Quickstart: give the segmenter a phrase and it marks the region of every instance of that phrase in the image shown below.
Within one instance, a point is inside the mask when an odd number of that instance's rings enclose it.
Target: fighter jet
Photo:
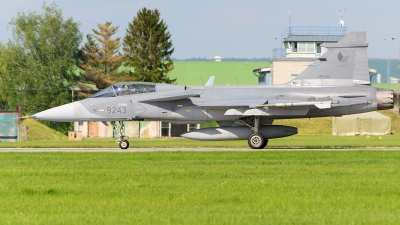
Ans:
[[[368,65],[366,36],[365,32],[352,32],[337,43],[332,43],[321,45],[327,48],[327,52],[310,65],[294,79],[287,83],[279,85],[227,86],[212,86],[212,79],[204,86],[189,86],[142,82],[122,82],[111,85],[86,99],[49,109],[33,115],[34,119],[65,122],[86,121],[101,121],[107,125],[109,121],[119,136],[118,140],[120,148],[125,149],[129,147],[128,137],[124,133],[124,126],[123,121],[136,121],[151,120],[185,124],[190,123],[205,123],[216,120],[220,127],[200,129],[184,133],[183,137],[200,140],[247,140],[250,147],[254,149],[263,149],[267,144],[269,139],[289,136],[297,133],[297,128],[288,126],[272,125],[273,121],[277,119],[289,119],[339,116],[393,108],[393,90],[375,88],[370,85],[369,69]]]

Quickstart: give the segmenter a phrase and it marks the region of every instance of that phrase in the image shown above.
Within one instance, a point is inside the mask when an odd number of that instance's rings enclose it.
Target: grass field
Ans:
[[[400,129],[398,114],[385,110],[384,115],[392,117],[393,135],[379,136],[355,136],[347,137],[330,135],[331,118],[290,120],[280,120],[275,123],[299,127],[299,134],[291,137],[270,140],[268,147],[277,151],[235,152],[180,152],[179,147],[202,148],[248,148],[247,141],[198,141],[179,138],[131,139],[131,148],[174,148],[179,150],[172,152],[123,153],[0,153],[0,224],[398,224],[400,220],[400,151],[365,150],[339,151],[320,150],[310,151],[288,151],[279,149],[294,148],[330,148],[399,147]],[[0,148],[58,147],[63,148],[119,148],[113,139],[86,139],[82,141],[68,141],[66,136],[54,131],[31,120],[25,120],[31,141],[13,143],[1,142]]]
[[[45,125],[35,120],[30,118],[23,119],[23,123],[27,126],[28,140],[31,141],[41,141],[46,140],[54,142],[57,141],[64,141],[68,139],[69,138],[65,135],[48,127]]]
[[[0,153],[0,220],[2,224],[397,224],[400,220],[400,184],[399,180],[400,160],[400,151],[272,151],[267,152],[167,152],[145,153]]]
[[[254,76],[252,70],[263,67],[269,67],[270,63],[266,61],[264,62],[216,62],[210,61],[206,62],[198,61],[191,62],[183,61],[174,61],[174,70],[168,75],[172,79],[177,78],[177,82],[181,85],[196,86],[201,86],[205,84],[211,76],[215,76],[214,85],[258,85],[258,78]]]

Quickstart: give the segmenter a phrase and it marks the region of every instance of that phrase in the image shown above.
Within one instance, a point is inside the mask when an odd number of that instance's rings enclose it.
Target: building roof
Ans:
[[[271,70],[271,68],[269,67],[263,67],[261,68],[253,69],[253,73],[268,72],[272,71]]]
[[[337,42],[341,40],[345,35],[290,35],[283,41],[286,42]]]

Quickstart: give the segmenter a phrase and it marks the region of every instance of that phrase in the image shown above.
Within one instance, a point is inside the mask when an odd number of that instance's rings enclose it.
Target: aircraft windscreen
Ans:
[[[93,98],[104,97],[109,97],[122,96],[136,94],[155,92],[155,83],[137,82],[119,82],[104,89],[89,97]]]
[[[116,96],[114,90],[112,86],[110,86],[106,88],[101,90],[98,92],[91,96],[90,97],[90,98],[105,97],[114,97]]]

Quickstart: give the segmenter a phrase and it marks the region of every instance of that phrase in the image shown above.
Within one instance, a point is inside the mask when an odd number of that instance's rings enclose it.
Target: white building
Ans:
[[[222,61],[222,57],[217,55],[217,56],[214,57],[215,62],[221,62]]]
[[[309,65],[327,51],[327,49],[320,46],[324,43],[335,43],[341,40],[345,36],[347,35],[347,27],[289,27],[284,30],[281,35],[282,45],[281,43],[281,48],[274,49],[273,56],[270,68],[270,81],[265,81],[265,83],[276,84],[280,84],[288,82],[293,79]],[[260,75],[258,79],[263,78]]]

